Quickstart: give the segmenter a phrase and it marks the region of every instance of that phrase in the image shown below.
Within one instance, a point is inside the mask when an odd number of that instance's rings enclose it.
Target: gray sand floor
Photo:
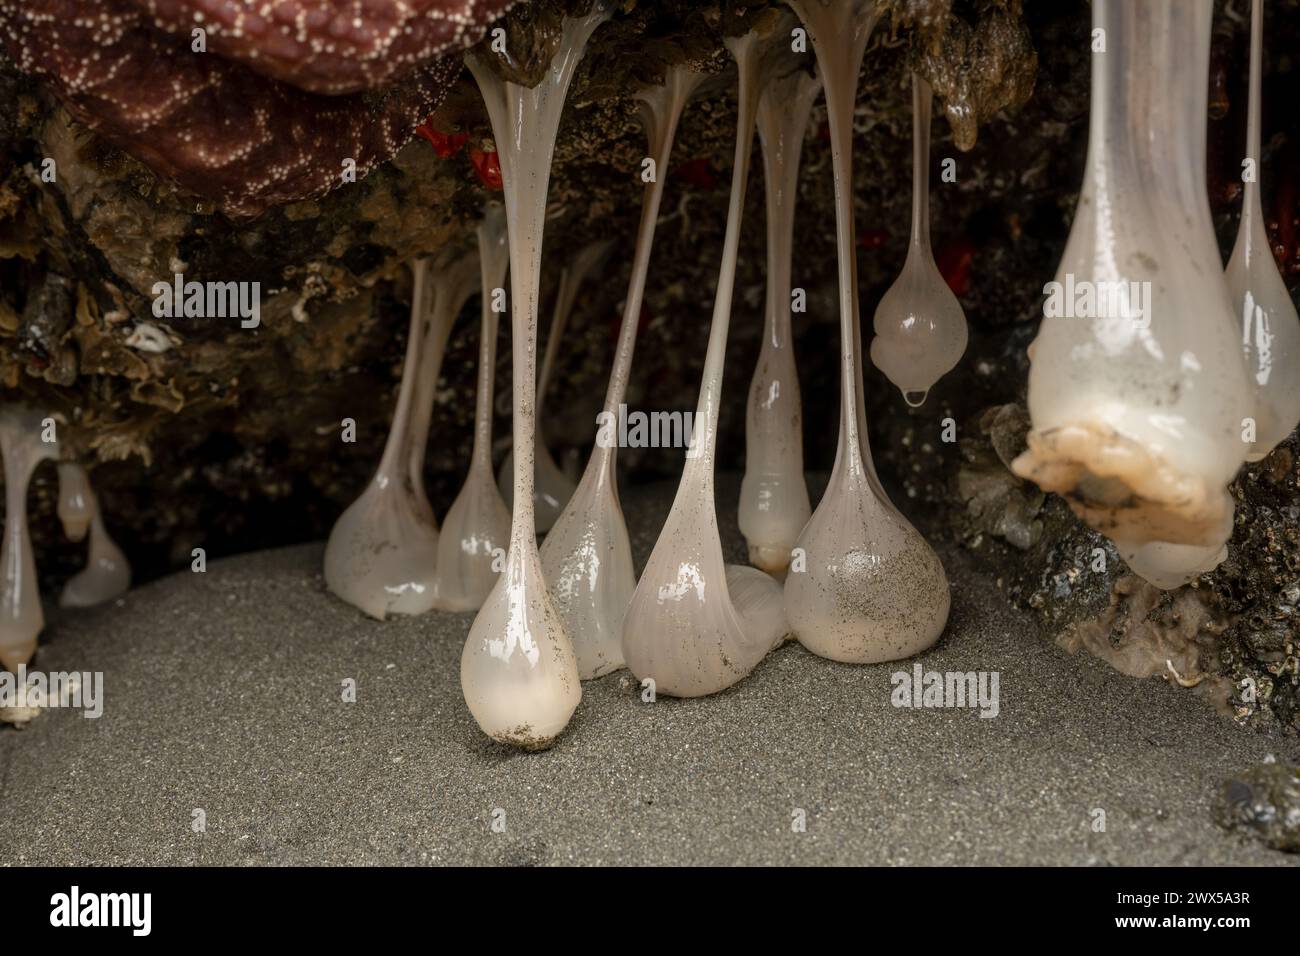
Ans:
[[[1274,752],[1294,758],[1296,743],[1241,732],[1192,695],[1158,680],[1136,681],[1057,649],[956,551],[943,554],[955,595],[947,635],[920,660],[926,669],[1000,672],[1000,715],[982,720],[974,710],[908,710],[890,706],[891,674],[913,663],[859,667],[819,660],[795,644],[778,650],[738,687],[706,699],[645,703],[625,671],[588,684],[572,725],[550,752],[515,753],[484,738],[461,701],[458,659],[472,616],[440,614],[375,623],[326,593],[320,571],[322,547],[309,545],[213,562],[205,574],[181,573],[133,591],[114,607],[53,615],[35,668],[105,672],[105,712],[97,721],[67,709],[45,712],[24,730],[0,729],[0,863],[238,864],[493,863],[518,864],[742,863],[750,864],[895,863],[1251,864],[1296,862],[1215,827],[1209,809],[1218,781]],[[636,554],[643,562],[671,499],[671,485],[625,494]],[[720,484],[721,516],[732,558],[741,553],[734,527],[735,482]],[[357,702],[342,702],[343,679],[357,680]],[[1106,811],[1106,832],[1092,831],[1095,809]],[[191,829],[196,808],[206,814],[206,833]],[[791,828],[801,809],[807,831]]]

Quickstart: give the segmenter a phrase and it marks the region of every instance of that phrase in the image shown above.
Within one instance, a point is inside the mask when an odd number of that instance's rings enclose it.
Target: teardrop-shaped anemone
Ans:
[[[963,310],[935,262],[931,246],[929,222],[929,149],[932,94],[928,83],[913,72],[913,134],[914,138],[912,227],[907,256],[902,272],[880,301],[874,317],[875,337],[871,344],[871,360],[902,393],[909,406],[920,406],[935,382],[955,366],[965,351],[969,334]]]
[[[769,81],[760,98],[757,122],[763,153],[767,216],[767,285],[762,345],[749,390],[746,417],[746,461],[738,509],[738,525],[747,542],[750,561],[765,572],[783,576],[790,562],[792,546],[812,513],[804,472],[801,395],[791,330],[791,281],[794,211],[797,199],[800,155],[813,103],[820,89],[820,80],[802,69]]]
[[[26,499],[32,473],[43,460],[55,460],[60,452],[57,437],[46,428],[39,413],[20,406],[0,407],[0,455],[3,461],[5,488],[5,517],[0,565],[0,665],[11,671],[30,661],[36,650],[37,638],[44,626],[35,562],[28,526]]]
[[[1247,158],[1254,163],[1256,175],[1245,177],[1242,213],[1236,240],[1225,274],[1238,318],[1242,345],[1256,398],[1255,437],[1246,460],[1260,461],[1293,431],[1300,420],[1300,318],[1278,270],[1267,235],[1262,205],[1259,166],[1261,159],[1261,96],[1263,0],[1253,0],[1252,10]]]
[[[419,259],[413,266],[412,305],[408,339],[396,409],[379,466],[361,496],[339,517],[332,529],[324,554],[324,577],[330,590],[368,615],[382,620],[389,613],[418,614],[428,609],[435,594],[438,533],[428,501],[419,495],[413,481],[412,461],[415,438],[412,424],[419,385],[419,371],[427,332],[426,307],[427,262]]]
[[[59,490],[57,513],[66,537],[71,541],[78,542],[84,539],[90,527],[97,506],[85,469],[74,463],[68,462],[58,464]]]
[[[855,226],[849,185],[852,181],[852,119],[858,77],[866,44],[879,15],[875,4],[867,0],[850,3],[792,0],[791,4],[809,30],[823,79],[830,128],[835,185],[841,345],[841,417],[836,459],[827,491],[799,537],[783,593],[791,629],[802,645],[820,656],[856,664],[898,659],[920,652],[935,642],[946,624],[950,599],[943,565],[923,538],[890,503],[876,477],[866,436],[865,404],[861,394],[862,352],[854,241]]]
[[[1249,450],[1241,429],[1256,407],[1236,337],[1233,305],[1220,265],[1205,185],[1206,110],[1211,0],[1093,0],[1094,27],[1105,32],[1107,51],[1092,58],[1092,108],[1084,188],[1056,279],[1046,287],[1045,314],[1032,352],[1028,402],[1033,423],[1027,450],[1012,464],[1015,472],[1064,497],[1078,516],[1136,557],[1151,583],[1179,582],[1215,566],[1232,529],[1233,500],[1226,489]]]
[[[573,496],[544,541],[540,555],[549,589],[572,641],[582,680],[598,677],[624,666],[622,639],[624,614],[637,584],[630,543],[618,495],[616,464],[617,441],[605,441],[598,435],[589,462]],[[600,420],[602,430],[616,418],[626,392],[665,177],[655,176],[646,186],[628,290],[625,301],[616,353]],[[704,76],[680,64],[667,69],[664,84],[639,93],[641,116],[656,169],[668,168],[679,115]]]
[[[770,65],[756,32],[724,41],[738,64],[739,101],[733,175],[722,258],[691,445],[674,502],[632,597],[624,619],[622,647],[627,666],[638,679],[654,681],[655,691],[684,698],[716,693],[743,679],[788,632],[777,581],[751,568],[762,580],[746,577],[735,595],[730,590],[732,575],[724,563],[717,520],[714,481],[719,405],[743,208],[759,92],[769,77],[763,67]],[[737,603],[742,593],[748,605]]]
[[[58,602],[65,607],[90,607],[116,598],[130,589],[131,567],[126,557],[107,532],[97,498],[84,468],[76,463],[60,463],[58,467],[59,479],[59,516],[69,539],[80,541],[89,529],[89,538],[86,567],[66,582]]]
[[[510,540],[503,571],[472,624],[461,657],[461,686],[468,708],[483,732],[497,741],[532,750],[548,748],[567,725],[581,699],[581,685],[573,649],[545,583],[537,547],[533,497],[537,325],[541,256],[550,172],[559,122],[572,77],[592,32],[608,17],[608,7],[597,1],[586,15],[565,19],[554,56],[535,88],[523,87],[496,74],[486,52],[472,51],[468,62],[486,104],[500,158],[510,250],[512,320],[513,494]]]

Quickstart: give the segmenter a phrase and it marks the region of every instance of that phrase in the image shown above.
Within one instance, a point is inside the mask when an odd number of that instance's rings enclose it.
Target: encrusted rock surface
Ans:
[[[1273,849],[1300,854],[1300,768],[1272,759],[1251,768],[1224,783],[1215,806],[1216,821],[1226,829],[1239,831],[1260,841]]]

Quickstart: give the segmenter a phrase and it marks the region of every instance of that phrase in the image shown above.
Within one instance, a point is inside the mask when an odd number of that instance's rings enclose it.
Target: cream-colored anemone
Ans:
[[[1260,190],[1261,135],[1260,130],[1263,12],[1263,0],[1253,0],[1247,138],[1247,157],[1255,174],[1245,177],[1241,218],[1234,248],[1225,273],[1235,309],[1248,370],[1256,398],[1254,421],[1255,437],[1246,458],[1252,462],[1263,458],[1292,432],[1300,420],[1300,318],[1278,270],[1266,233]]]
[[[5,518],[3,536],[3,551],[0,555],[0,665],[11,671],[30,661],[36,650],[37,638],[44,626],[35,562],[28,526],[26,499],[31,476],[41,461],[56,459],[59,453],[58,437],[46,429],[39,413],[21,406],[6,406],[0,410],[0,454],[3,462],[5,486]]]
[[[474,258],[468,255],[457,259],[441,258],[432,279],[425,259],[414,262],[410,328],[396,409],[379,466],[364,492],[335,522],[325,549],[325,580],[330,590],[368,615],[383,620],[389,613],[415,615],[431,610],[437,600],[438,525],[424,490],[423,465],[435,388],[452,323],[473,288]]]
[[[861,393],[862,363],[852,203],[852,121],[857,81],[867,41],[879,12],[869,0],[824,3],[820,0],[790,0],[813,40],[825,91],[834,166],[841,339],[841,418],[837,454],[828,488],[798,540],[784,588],[785,610],[794,634],[805,647],[823,657],[853,663],[879,662],[913,655],[934,643],[946,624],[950,600],[944,568],[928,544],[888,500],[875,475],[866,435],[865,407]]]
[[[538,293],[547,193],[558,125],[571,79],[591,34],[608,16],[607,8],[598,1],[585,16],[564,19],[556,52],[544,76],[532,90],[500,78],[484,58],[494,55],[479,48],[466,58],[487,106],[501,164],[510,251],[512,310],[513,497],[510,541],[502,573],[473,622],[461,658],[461,685],[467,706],[483,731],[493,739],[528,749],[547,748],[566,727],[582,696],[575,655],[558,612],[547,591],[537,547],[534,510],[535,364],[538,317]]]
[[[677,124],[684,107],[703,77],[681,65],[667,68],[664,84],[638,93],[642,119],[657,174],[646,185],[631,274],[613,366],[602,411],[597,441],[578,487],[541,547],[541,560],[548,586],[573,644],[581,679],[595,678],[624,666],[622,647],[623,616],[636,584],[630,544],[618,495],[616,465],[617,442],[600,438],[624,401],[634,351],[644,290],[665,178],[660,172],[668,169]]]
[[[534,483],[534,507],[536,526],[539,534],[549,531],[574,493],[577,484],[557,464],[546,443],[544,406],[559,352],[578,293],[589,276],[601,267],[613,243],[608,239],[601,239],[585,245],[561,271],[551,324],[538,378],[535,419],[538,429],[533,443],[536,460]],[[498,485],[507,504],[512,504],[513,449],[506,457],[498,471]]]
[[[921,405],[935,382],[955,366],[966,349],[968,334],[964,311],[936,266],[932,253],[929,224],[929,151],[932,90],[926,81],[913,72],[913,197],[911,234],[904,269],[879,303],[874,318],[875,335],[870,350],[872,361],[903,394],[905,402],[914,407]]]
[[[801,151],[813,103],[820,89],[820,80],[801,68],[768,83],[760,96],[757,123],[763,154],[767,217],[767,277],[764,330],[758,361],[749,388],[746,418],[746,461],[738,508],[738,525],[747,542],[750,562],[772,575],[784,575],[790,561],[790,550],[812,512],[803,468],[802,403],[791,330],[792,240]]]
[[[130,588],[131,568],[125,555],[109,535],[103,521],[100,506],[84,467],[74,463],[60,463],[58,467],[59,481],[59,496],[58,513],[66,534],[71,540],[80,541],[89,533],[86,567],[66,582],[60,596],[60,605],[67,607],[90,607],[118,597]]]
[[[477,610],[496,582],[498,571],[494,566],[495,557],[509,545],[510,512],[493,478],[491,458],[493,402],[498,316],[493,303],[493,291],[503,286],[509,262],[504,208],[495,205],[488,210],[477,230],[481,277],[481,328],[475,414],[475,428],[469,469],[466,480],[446,515],[438,546],[438,608],[457,611]]]
[[[721,265],[691,446],[672,508],[639,581],[624,618],[622,646],[627,666],[640,680],[653,680],[656,691],[679,697],[701,696],[719,691],[741,680],[789,632],[779,598],[779,583],[753,568],[738,575],[724,564],[716,512],[714,481],[718,412],[741,223],[758,98],[764,78],[761,41],[754,32],[724,41],[738,64],[739,82],[737,133],[732,182]],[[737,603],[743,595],[748,605]]]
[[[1093,21],[1107,48],[1093,55],[1090,133],[1084,188],[1056,279],[1046,289],[1045,315],[1032,351],[1028,401],[1033,424],[1026,451],[1013,464],[1015,472],[1064,497],[1083,520],[1121,545],[1152,583],[1184,580],[1217,564],[1230,531],[1233,502],[1226,489],[1249,449],[1241,430],[1256,408],[1232,320],[1235,313],[1219,262],[1205,187],[1206,110],[1211,0],[1094,0]]]

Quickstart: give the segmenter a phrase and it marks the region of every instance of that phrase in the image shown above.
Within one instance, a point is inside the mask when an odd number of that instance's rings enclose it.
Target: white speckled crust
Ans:
[[[435,598],[438,533],[428,501],[419,495],[411,480],[414,438],[412,422],[419,384],[421,360],[428,331],[425,317],[427,262],[419,259],[413,266],[414,276],[410,328],[397,405],[379,467],[360,497],[335,521],[325,551],[324,576],[330,590],[372,617],[383,619],[388,613],[419,614],[430,609]]]
[[[188,36],[198,26],[208,33],[208,50],[239,61],[262,74],[312,92],[336,95],[381,87],[414,67],[448,50],[458,50],[478,41],[486,24],[506,12],[517,0],[129,0],[159,29]]]
[[[510,513],[493,479],[491,460],[492,405],[494,386],[498,318],[492,307],[492,292],[504,282],[509,262],[504,208],[492,205],[477,229],[481,279],[481,327],[474,435],[469,472],[463,486],[446,515],[438,545],[438,608],[457,611],[478,610],[498,578],[492,565],[494,552],[509,545]]]
[[[11,671],[31,660],[36,650],[37,638],[44,626],[35,562],[29,533],[26,502],[31,475],[42,461],[56,459],[59,453],[59,443],[42,441],[41,413],[19,406],[0,407],[0,455],[3,461],[5,488],[5,518],[0,557],[0,665]]]
[[[747,541],[750,561],[769,574],[783,575],[790,560],[790,550],[812,512],[803,468],[802,401],[791,333],[791,270],[794,211],[797,200],[800,156],[811,109],[820,89],[820,80],[801,69],[768,82],[759,100],[757,124],[763,151],[767,217],[767,280],[764,330],[759,356],[749,388],[746,418],[746,462],[738,513],[739,526]]]
[[[461,71],[461,56],[453,51],[411,65],[379,91],[324,95],[264,76],[244,65],[252,60],[272,61],[280,41],[243,32],[239,36],[207,20],[228,54],[243,53],[243,62],[214,52],[195,54],[188,26],[176,34],[155,28],[143,0],[0,0],[0,38],[19,70],[42,77],[76,118],[165,177],[213,202],[230,217],[254,217],[275,204],[320,196],[343,184],[343,160],[353,160],[358,180],[409,142],[417,126],[435,110]],[[314,68],[326,87],[333,75],[352,83],[362,46],[352,52],[314,61]],[[455,24],[453,48],[475,42],[486,29],[486,20],[472,26]],[[275,6],[286,10],[291,7],[352,4],[355,0],[284,0]],[[251,0],[212,0],[232,16],[247,16]],[[405,0],[365,1],[369,9],[390,11]],[[192,6],[176,4],[186,17],[198,16]]]
[[[569,84],[591,34],[609,14],[598,2],[586,16],[564,20],[560,45],[543,79],[532,90],[499,78],[478,52],[470,55],[469,64],[487,106],[501,162],[510,251],[512,295],[512,426],[515,455],[511,531],[504,572],[473,621],[461,658],[461,686],[467,706],[482,730],[495,740],[531,750],[548,748],[565,727],[581,699],[581,685],[573,649],[545,583],[537,550],[533,500],[537,319],[542,245],[549,177],[558,127]]]
[[[116,598],[130,589],[131,567],[125,555],[108,534],[103,522],[99,504],[84,468],[76,463],[60,463],[58,467],[59,479],[59,516],[68,537],[75,541],[82,540],[89,533],[86,568],[66,581],[58,602],[64,607],[90,607]]]
[[[1237,317],[1248,368],[1256,398],[1256,440],[1247,455],[1247,461],[1260,461],[1300,423],[1300,317],[1282,280],[1268,242],[1262,205],[1259,169],[1262,154],[1260,136],[1263,0],[1253,0],[1252,15],[1247,157],[1254,159],[1256,175],[1245,182],[1241,218],[1234,248],[1225,273]]]
[[[653,679],[656,692],[681,697],[694,697],[719,692],[747,676],[777,642],[772,633],[784,625],[772,618],[779,613],[762,589],[747,586],[744,596],[756,602],[755,607],[738,607],[729,591],[716,514],[714,479],[718,412],[739,240],[759,92],[764,80],[759,38],[752,33],[725,40],[738,66],[739,90],[736,148],[724,246],[692,442],[673,507],[639,581],[624,619],[622,647],[627,666],[640,680]]]
[[[871,344],[871,360],[902,393],[909,406],[919,406],[934,383],[955,366],[965,352],[968,336],[966,319],[960,304],[940,273],[932,255],[929,225],[929,150],[932,92],[927,82],[913,72],[913,134],[914,138],[912,227],[907,257],[901,274],[881,299],[874,316],[875,337]]]
[[[542,544],[541,561],[548,585],[574,647],[581,679],[590,679],[623,667],[622,634],[624,614],[637,583],[628,536],[619,500],[615,464],[618,444],[597,441],[576,492]],[[641,307],[665,177],[657,176],[646,188],[617,348],[603,409],[612,421],[623,402],[635,347]],[[704,77],[681,65],[668,68],[664,85],[640,92],[641,114],[651,154],[660,170],[668,169],[677,123],[687,102]]]
[[[1107,53],[1093,56],[1092,116],[1084,187],[1056,282],[1149,283],[1149,299],[1142,322],[1113,309],[1094,317],[1046,316],[1033,346],[1028,392],[1033,428],[1014,471],[1065,497],[1078,515],[1129,553],[1152,583],[1178,582],[1214,566],[1231,529],[1233,502],[1226,489],[1251,447],[1242,440],[1243,421],[1255,413],[1255,398],[1242,360],[1240,333],[1213,232],[1205,183],[1206,102],[1211,10],[1210,0],[1148,0],[1133,4],[1099,0],[1093,6],[1094,26],[1106,30]],[[1160,135],[1134,134],[1157,128]]]
[[[791,4],[809,29],[823,79],[830,125],[835,182],[841,337],[842,402],[837,458],[827,490],[794,549],[803,571],[793,562],[784,587],[786,613],[795,636],[805,647],[824,657],[846,662],[867,663],[898,659],[918,653],[936,642],[946,623],[951,599],[942,565],[925,540],[889,502],[875,475],[866,438],[865,407],[861,392],[862,363],[852,206],[848,184],[852,183],[851,122],[863,51],[878,14],[872,2],[826,5],[817,0],[796,0]]]

